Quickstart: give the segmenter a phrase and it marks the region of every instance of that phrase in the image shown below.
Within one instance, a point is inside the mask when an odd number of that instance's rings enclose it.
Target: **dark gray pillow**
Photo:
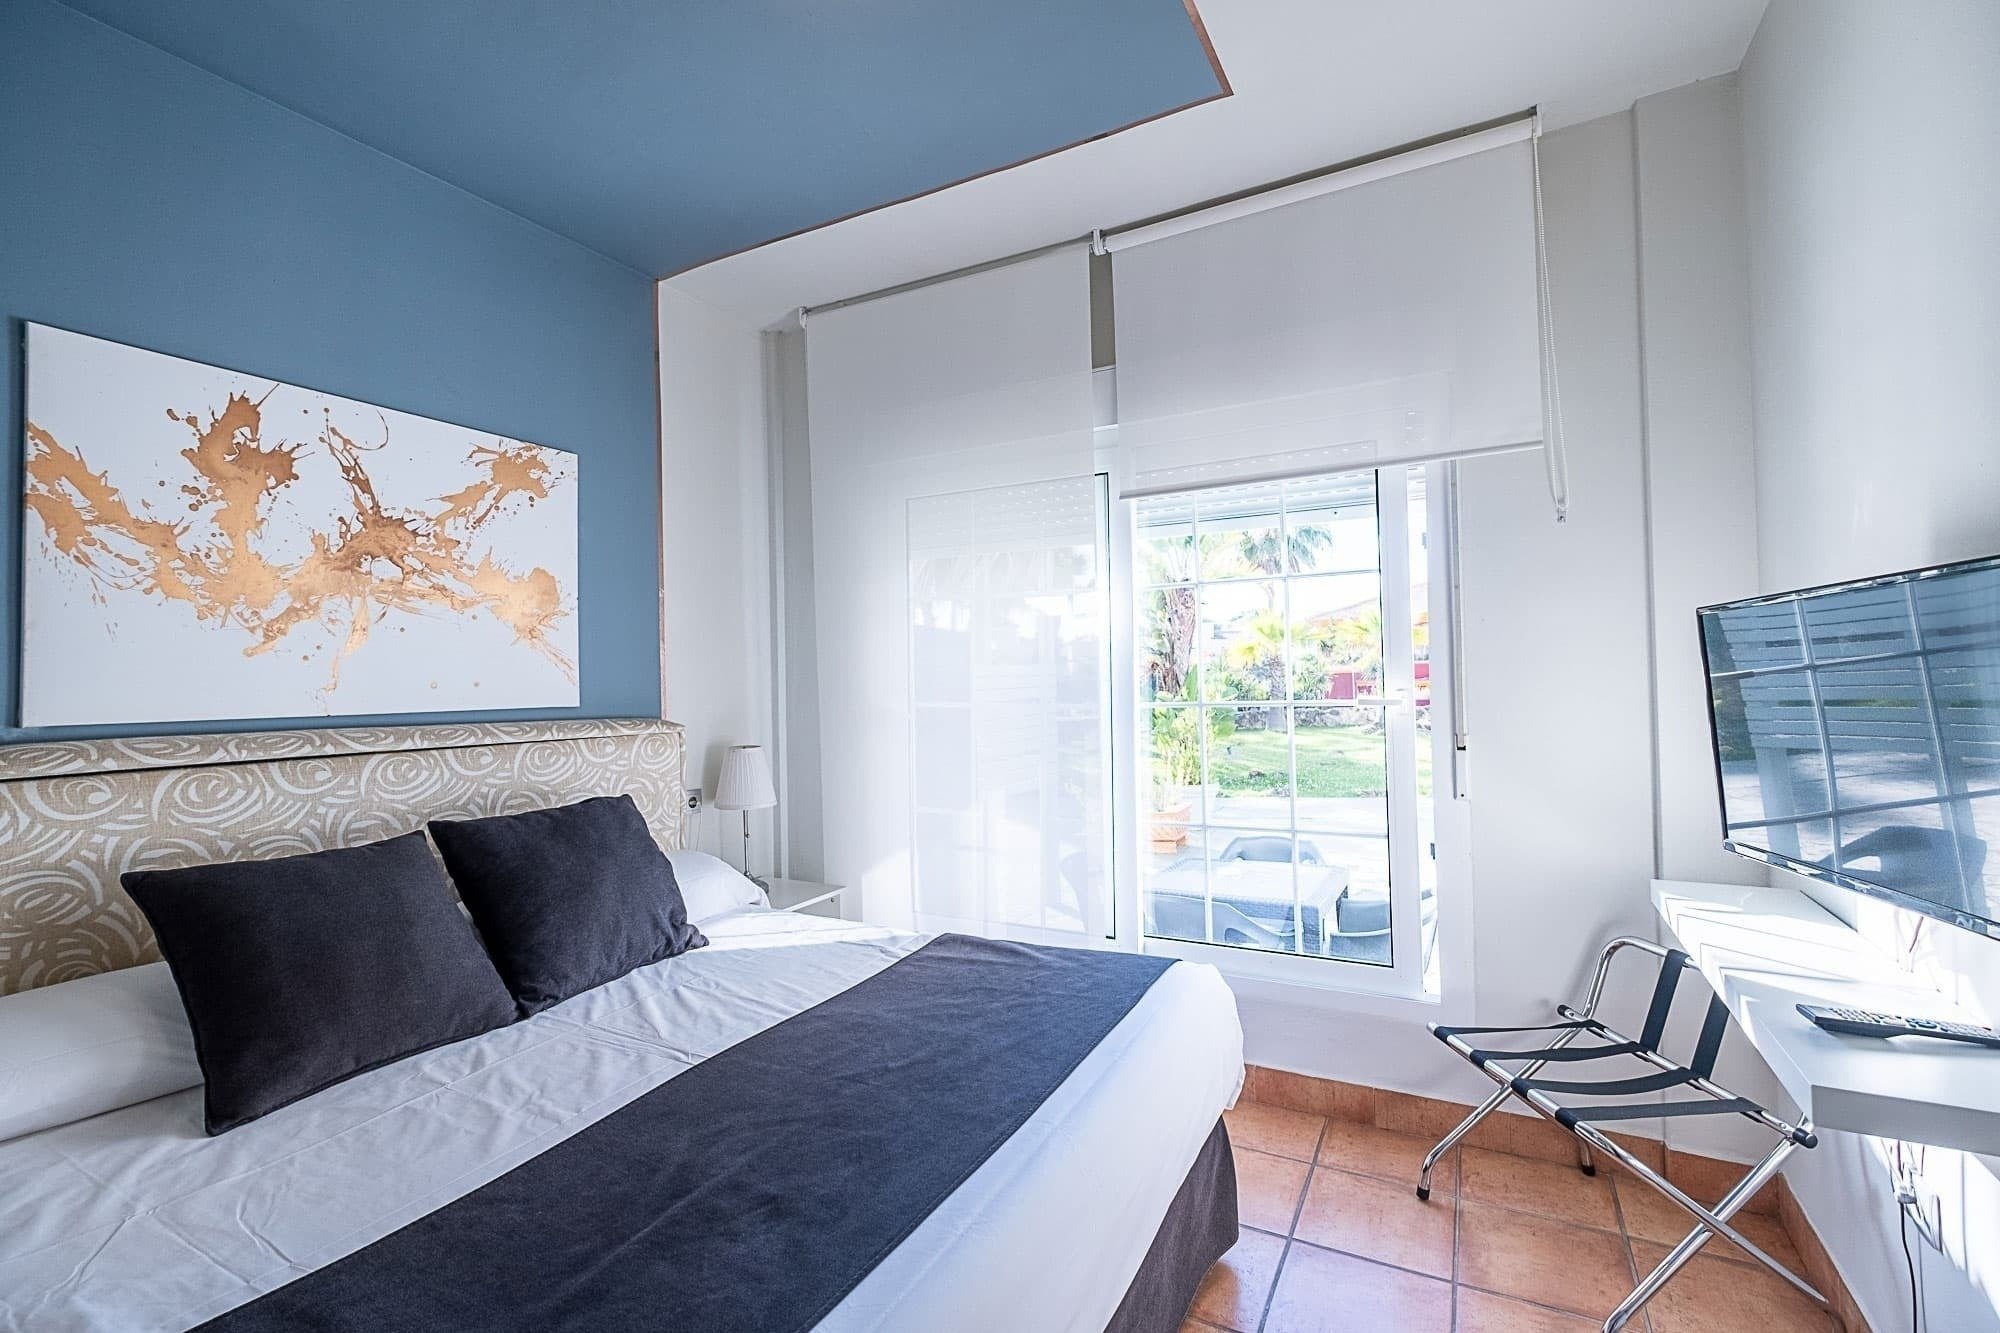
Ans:
[[[517,1017],[512,999],[463,914],[420,831],[375,844],[269,860],[125,873],[121,882],[148,919],[180,992],[205,1080],[205,1129],[213,1136],[364,1071],[508,1024]]]
[[[497,968],[525,1014],[531,1014],[646,965],[708,943],[690,923],[672,867],[628,794],[513,815],[463,821],[434,820],[428,827]]]

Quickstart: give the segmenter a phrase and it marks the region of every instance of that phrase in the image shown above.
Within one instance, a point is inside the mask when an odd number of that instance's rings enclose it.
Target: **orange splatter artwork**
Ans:
[[[99,602],[111,594],[134,594],[187,607],[199,621],[243,634],[245,657],[269,655],[309,628],[331,636],[326,692],[337,690],[342,669],[391,615],[490,614],[509,630],[515,643],[546,658],[574,683],[577,663],[557,645],[557,627],[571,613],[556,575],[544,568],[510,569],[482,539],[482,531],[502,515],[547,499],[560,479],[548,449],[504,440],[472,444],[463,459],[467,482],[461,489],[409,505],[385,501],[370,473],[370,457],[388,446],[389,421],[365,444],[342,430],[324,407],[311,439],[266,441],[265,404],[273,390],[256,399],[232,391],[217,411],[165,410],[191,437],[180,453],[187,475],[170,504],[128,495],[103,472],[93,470],[78,447],[30,420],[27,424],[26,507],[40,522],[51,550],[87,575]],[[331,468],[338,475],[345,508],[309,524],[303,551],[274,538],[272,519],[311,470]]]

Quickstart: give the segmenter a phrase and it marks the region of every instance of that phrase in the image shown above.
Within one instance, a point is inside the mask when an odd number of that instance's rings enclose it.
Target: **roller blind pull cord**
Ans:
[[[1537,111],[1531,143],[1538,299],[1545,472],[1557,523],[1566,523],[1571,500],[1561,396],[1556,360],[1554,316],[1547,247],[1541,160],[1540,156],[1541,118]]]

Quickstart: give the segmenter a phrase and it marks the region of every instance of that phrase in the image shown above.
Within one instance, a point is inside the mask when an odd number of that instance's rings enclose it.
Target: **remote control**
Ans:
[[[1800,1013],[1820,1028],[1833,1032],[1881,1038],[1909,1035],[1933,1037],[2000,1049],[2000,1032],[1993,1028],[1958,1022],[1908,1017],[1845,1007],[1798,1004],[1797,1008]]]

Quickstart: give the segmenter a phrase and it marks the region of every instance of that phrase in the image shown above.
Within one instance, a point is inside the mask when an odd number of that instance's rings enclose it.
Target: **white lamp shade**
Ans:
[[[776,806],[776,796],[767,756],[762,747],[754,745],[731,746],[725,756],[713,803],[715,808],[723,810],[748,810]]]

